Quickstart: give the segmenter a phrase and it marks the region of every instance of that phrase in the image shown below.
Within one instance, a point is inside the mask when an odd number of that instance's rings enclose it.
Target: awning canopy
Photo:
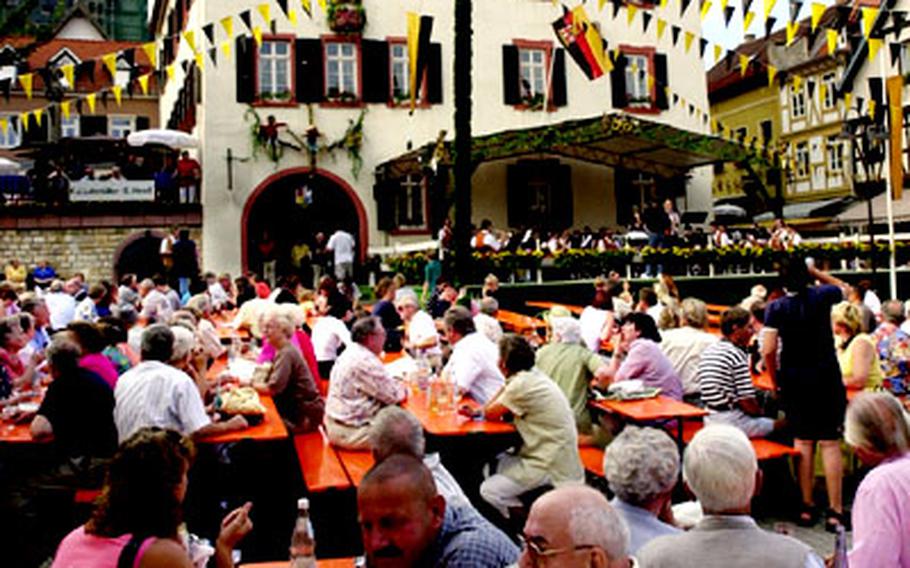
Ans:
[[[787,220],[810,218],[829,218],[838,211],[830,212],[831,208],[844,203],[844,198],[833,198],[825,200],[787,204],[783,206],[782,217]],[[753,220],[760,223],[774,220],[775,216],[774,211],[769,211],[760,214],[753,217]]]
[[[868,224],[868,205],[866,199],[859,199],[835,219],[839,222],[850,224]],[[905,221],[910,220],[910,196],[905,196],[900,200],[893,201],[892,205],[893,217],[895,221]],[[887,205],[885,201],[887,198],[887,193],[882,193],[872,198],[873,222],[886,222],[886,217]]]
[[[679,176],[696,167],[722,162],[761,158],[761,154],[754,149],[713,136],[683,130],[668,124],[649,121],[622,113],[614,113],[597,117],[566,121],[556,124],[501,132],[475,137],[472,144],[472,159],[475,165],[486,162],[532,155],[548,154],[605,166],[627,168],[666,177]],[[443,142],[429,144],[383,163],[377,167],[377,174],[384,177],[398,178],[419,172],[434,160],[446,165],[451,162],[453,142]]]

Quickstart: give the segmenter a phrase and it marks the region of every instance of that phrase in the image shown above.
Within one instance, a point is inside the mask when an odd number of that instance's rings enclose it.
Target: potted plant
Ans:
[[[327,16],[329,28],[336,33],[360,33],[366,24],[366,14],[361,0],[330,0],[327,11]]]

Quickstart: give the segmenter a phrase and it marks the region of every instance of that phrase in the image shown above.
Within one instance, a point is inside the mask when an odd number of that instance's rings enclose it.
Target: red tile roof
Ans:
[[[135,48],[136,56],[135,62],[142,67],[148,67],[150,62],[141,48],[143,44],[139,42],[105,40],[52,39],[37,46],[29,55],[27,60],[30,69],[38,69],[47,65],[48,60],[65,48],[69,49],[74,55],[82,61],[93,59],[100,61],[101,57],[110,53]]]

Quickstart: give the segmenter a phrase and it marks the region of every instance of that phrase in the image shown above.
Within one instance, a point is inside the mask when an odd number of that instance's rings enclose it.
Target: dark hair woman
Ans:
[[[104,380],[113,390],[119,377],[117,369],[112,361],[102,353],[107,344],[98,325],[84,321],[74,321],[69,324],[66,329],[72,340],[78,344],[82,352],[82,356],[79,362],[80,367],[96,374]]]

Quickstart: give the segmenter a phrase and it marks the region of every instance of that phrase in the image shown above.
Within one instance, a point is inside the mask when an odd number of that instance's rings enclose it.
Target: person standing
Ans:
[[[180,203],[185,204],[196,203],[198,200],[198,192],[199,182],[201,178],[201,167],[198,161],[190,157],[189,152],[185,150],[181,152],[181,156],[177,163],[177,175],[179,187],[179,197]]]
[[[173,246],[173,265],[172,274],[177,277],[180,298],[182,302],[189,298],[190,288],[191,282],[198,277],[199,273],[198,255],[196,243],[189,237],[189,230],[185,229],[180,229],[178,239]]]
[[[353,270],[355,247],[355,243],[354,236],[339,227],[331,236],[325,246],[325,251],[333,253],[334,261],[334,272],[337,280],[342,281],[347,278],[353,278]]]
[[[670,219],[666,212],[658,205],[656,201],[651,200],[645,209],[642,217],[648,237],[648,246],[655,248],[663,248],[665,235],[671,226]],[[651,277],[663,272],[662,266],[658,265],[655,272],[653,265],[647,264],[645,277]]]

